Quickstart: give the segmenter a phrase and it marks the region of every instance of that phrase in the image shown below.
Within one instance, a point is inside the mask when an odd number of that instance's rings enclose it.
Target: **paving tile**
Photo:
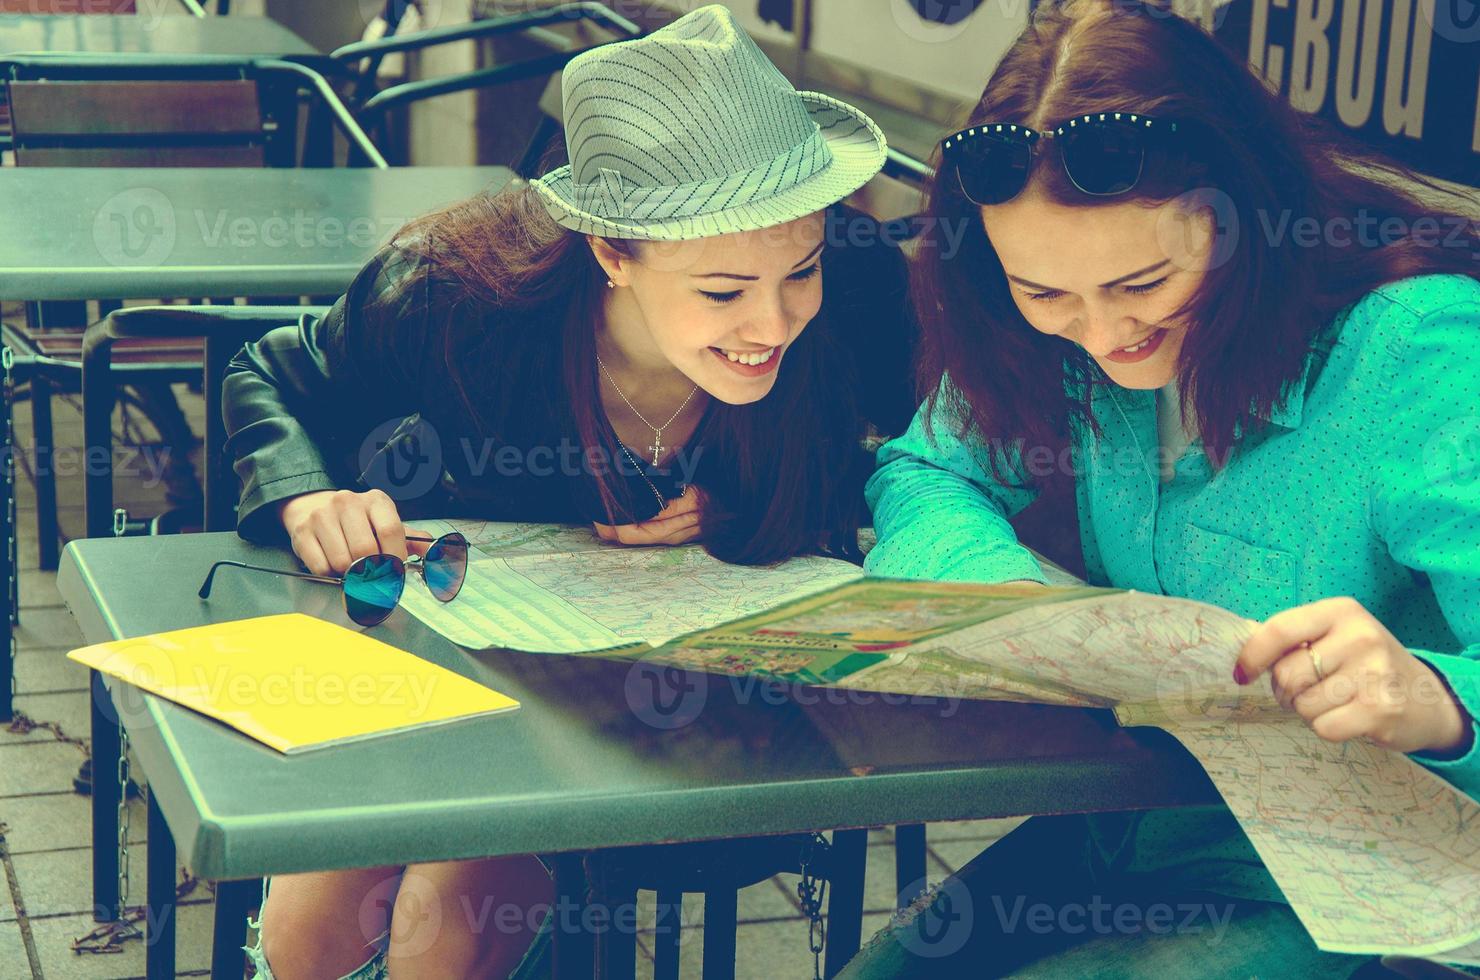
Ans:
[[[15,710],[36,722],[52,722],[57,724],[66,735],[87,740],[90,730],[90,693],[86,690],[67,693],[20,695],[14,699]],[[55,741],[55,736],[50,729],[35,728],[23,733],[10,731],[10,725],[0,726],[0,745],[22,742]]]
[[[67,541],[86,536],[86,522],[85,513],[81,505],[69,506],[64,503],[58,507],[57,520],[63,539]],[[128,508],[132,514],[134,508]]]
[[[741,890],[737,900],[737,918],[740,922],[782,919],[801,915],[796,905],[789,896],[795,888],[797,875],[779,875]],[[652,931],[656,925],[656,892],[641,890],[638,894],[638,929]],[[702,894],[692,893],[683,896],[682,919],[684,926],[701,926],[704,921],[704,899]]]
[[[77,954],[72,949],[73,940],[85,935],[97,925],[89,914],[34,920],[30,923],[43,972],[47,980],[128,980],[144,977],[146,947],[144,939],[128,940],[123,945],[123,952],[110,954]],[[209,969],[211,942],[213,903],[198,903],[179,907],[176,931],[176,962],[177,976],[188,971],[197,975]]]
[[[56,571],[32,570],[26,574],[20,576],[18,581],[19,603],[22,610],[32,607],[51,606],[62,606],[62,600],[56,586]]]
[[[17,651],[15,673],[18,696],[40,693],[50,693],[66,691],[86,691],[90,682],[89,669],[85,666],[67,658],[68,648],[61,647],[52,649],[39,648]]]
[[[742,924],[737,928],[736,980],[771,980],[810,977],[813,973],[813,956],[808,948],[808,924],[799,917],[794,921]],[[697,977],[702,975],[703,937],[701,928],[685,928],[680,939],[680,976]],[[889,920],[886,914],[864,916],[862,936],[865,941]],[[646,956],[639,955],[636,977],[652,980],[654,963]],[[651,949],[652,937],[639,936],[639,943]]]
[[[17,549],[17,574],[23,576],[39,569],[39,555],[36,543],[34,519],[27,525],[28,510],[21,510],[18,518],[17,531],[18,542]]]
[[[93,908],[91,876],[91,848],[79,848],[70,850],[33,852],[11,856],[11,861],[18,882],[26,916],[31,920],[74,915],[91,915]],[[132,905],[142,901],[145,877],[144,865],[140,857],[148,850],[146,844],[130,850],[129,900]]]
[[[0,976],[12,980],[34,976],[33,974],[19,924],[13,921],[0,921]]]
[[[14,856],[36,851],[91,847],[91,798],[72,792],[0,799],[0,820],[9,825],[6,836],[9,849]],[[143,842],[146,838],[147,805],[141,797],[129,801],[131,841]]]
[[[886,914],[896,907],[898,886],[896,870],[897,853],[892,842],[869,845],[865,874],[864,912]],[[929,881],[939,881],[955,869],[946,865],[953,859],[964,864],[990,844],[991,840],[985,837],[962,838],[939,842],[938,859],[932,859],[928,854],[937,844],[933,836],[927,836],[927,854],[925,878]]]
[[[736,937],[736,976],[754,978],[806,977],[812,975],[814,958],[808,946],[809,924],[799,915],[795,921],[772,924],[750,924],[739,926]],[[702,937],[689,954],[695,957],[694,975],[698,977],[702,959]],[[679,960],[683,964],[682,952]]]
[[[795,896],[795,890],[800,879],[798,874],[781,874],[740,891],[736,916],[739,922],[765,921],[788,918],[801,915],[799,903]]]
[[[64,606],[23,608],[20,614],[20,623],[15,630],[17,649],[71,649],[84,645],[83,637],[70,612]],[[23,579],[29,573],[23,568],[20,573]],[[31,549],[34,557],[34,543]]]
[[[0,744],[0,798],[41,793],[73,792],[72,778],[85,757],[77,746],[55,741],[40,740],[20,743]]]
[[[1023,817],[1003,818],[966,821],[930,823],[927,828],[927,842],[932,844],[938,841],[946,841],[966,839],[980,842],[982,847],[1012,831],[1027,818]]]
[[[91,913],[93,908],[92,889],[92,848],[85,847],[55,851],[44,851],[13,855],[11,859],[19,884],[27,915],[30,919]],[[146,879],[147,841],[129,847],[129,905],[142,904],[145,897]],[[183,902],[188,904],[211,901],[211,891],[201,882]],[[177,870],[177,883],[181,880]]]
[[[6,923],[13,922],[17,917],[15,911],[9,883],[9,877],[6,873],[4,867],[0,865],[0,927]],[[9,823],[1,813],[0,822]],[[9,976],[8,972],[0,972],[0,976]],[[3,928],[0,928],[0,934],[4,932]],[[3,956],[0,956],[0,962],[3,962]]]
[[[988,844],[973,840],[929,841],[927,848],[927,865],[931,874],[952,874],[977,856]]]
[[[865,871],[864,912],[884,912],[895,908],[897,883],[894,844],[871,845],[866,853],[868,857]]]

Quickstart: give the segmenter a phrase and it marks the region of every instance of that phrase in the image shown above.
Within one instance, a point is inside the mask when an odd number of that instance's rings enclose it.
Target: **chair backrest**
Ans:
[[[300,164],[298,147],[302,90],[310,93],[309,139],[315,147],[324,146],[314,122],[333,122],[345,133],[361,158],[381,167],[385,162],[321,75],[302,65],[277,60],[240,57],[137,54],[109,56],[44,54],[0,56],[0,88],[7,96],[12,116],[10,141],[18,165],[79,167],[172,166],[292,166]],[[320,152],[313,162],[332,164],[332,151],[326,161]]]
[[[184,67],[154,62],[147,56],[94,61],[86,56],[38,58],[0,59],[0,82],[5,84],[11,115],[11,139],[17,165],[80,167],[113,166],[261,166],[268,161],[279,124],[264,107],[265,98],[247,63]],[[288,125],[290,139],[297,126]]]
[[[136,14],[136,0],[0,0],[0,13],[51,14]]]
[[[64,15],[69,14],[137,14],[135,0],[0,0],[0,14]],[[8,133],[10,125],[9,116],[9,107],[4,103],[3,92],[0,92],[0,133]]]
[[[120,308],[87,328],[81,348],[85,443],[89,459],[103,459],[102,465],[89,467],[84,478],[86,519],[89,537],[106,536],[112,523],[113,485],[110,447],[114,379],[109,364],[114,343],[152,338],[177,342],[183,338],[205,337],[203,390],[207,406],[205,428],[205,530],[234,530],[239,484],[224,456],[225,428],[221,406],[223,378],[231,358],[247,343],[278,327],[294,324],[305,314],[326,315],[329,307],[195,306],[135,307]]]
[[[370,132],[386,125],[389,112],[429,98],[549,77],[582,51],[583,32],[575,39],[564,39],[544,28],[587,24],[602,28],[597,43],[638,37],[643,33],[641,26],[597,2],[584,2],[545,6],[506,15],[480,17],[470,22],[400,34],[387,29],[386,36],[345,45],[331,53],[330,59],[359,76],[351,101],[358,121]],[[524,32],[541,40],[536,49],[545,52],[475,70],[403,82],[377,92],[377,69],[384,57],[400,52],[420,51],[448,43],[473,39],[491,40]],[[536,137],[543,142],[553,131],[542,118]],[[387,17],[397,4],[396,0],[387,0]]]
[[[256,82],[247,80],[47,80],[10,81],[12,143],[18,165],[80,167],[113,166],[216,166],[261,167],[265,162],[270,128],[265,126]]]

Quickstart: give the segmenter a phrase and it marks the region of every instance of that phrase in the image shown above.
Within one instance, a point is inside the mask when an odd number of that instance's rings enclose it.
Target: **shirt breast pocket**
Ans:
[[[1253,544],[1229,534],[1188,524],[1184,556],[1186,570],[1185,597],[1214,604],[1249,618],[1262,619],[1296,605],[1297,557],[1284,550]]]

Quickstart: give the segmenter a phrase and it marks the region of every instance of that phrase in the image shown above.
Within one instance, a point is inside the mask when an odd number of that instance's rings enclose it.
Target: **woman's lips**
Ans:
[[[1106,355],[1106,359],[1119,363],[1134,363],[1142,361],[1153,355],[1160,347],[1168,331],[1164,328],[1157,331],[1145,342],[1145,346],[1131,352],[1120,350],[1112,351]]]

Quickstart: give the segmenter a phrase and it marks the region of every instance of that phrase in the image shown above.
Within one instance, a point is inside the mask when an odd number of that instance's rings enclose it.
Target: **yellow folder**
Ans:
[[[279,751],[288,754],[517,708],[519,702],[433,663],[358,632],[304,614],[292,613],[240,620],[98,644],[70,651],[68,657],[127,683],[210,716]]]

